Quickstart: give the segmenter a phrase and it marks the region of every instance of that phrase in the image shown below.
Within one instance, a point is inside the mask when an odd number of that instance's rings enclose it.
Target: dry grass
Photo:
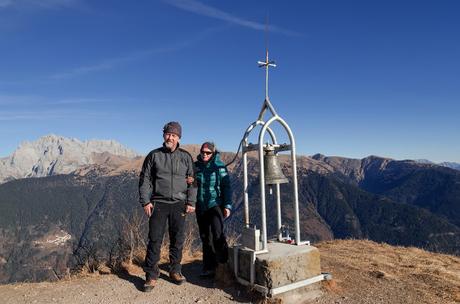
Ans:
[[[191,262],[202,258],[202,253],[201,248],[199,251],[194,245],[196,242],[196,238],[198,237],[192,229],[188,229],[185,236],[185,239],[183,251],[183,255],[182,262],[185,263]]]
[[[136,249],[135,249],[132,255],[132,261],[128,258],[124,259],[122,263],[118,265],[118,268],[114,271],[125,271],[131,274],[136,275],[142,275],[144,272],[142,268],[145,259],[146,251],[146,247],[142,246]],[[189,263],[197,260],[202,258],[202,254],[201,250],[195,250],[193,245],[196,238],[192,230],[189,229],[185,234],[185,238],[183,250],[182,263]],[[169,263],[169,238],[166,236],[163,241],[160,251],[160,264],[165,263]]]
[[[324,287],[328,292],[329,296],[334,295],[352,299],[349,303],[460,303],[460,258],[454,256],[429,252],[416,248],[397,247],[365,240],[335,240],[318,244],[321,254],[322,270],[333,273],[334,280],[325,283]]]
[[[228,233],[227,237],[226,235],[227,242],[229,247],[234,246],[238,243],[241,236],[241,234],[238,234],[234,232],[230,232],[232,233]]]

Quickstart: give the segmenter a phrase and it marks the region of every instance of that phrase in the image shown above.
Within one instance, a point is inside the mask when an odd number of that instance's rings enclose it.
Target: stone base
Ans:
[[[319,282],[313,284],[296,289],[283,293],[276,295],[271,297],[274,303],[304,303],[309,302],[322,296],[323,292],[321,288],[321,283]]]
[[[258,254],[255,261],[255,284],[265,287],[270,290],[315,277],[321,274],[319,250],[315,247],[306,245],[299,246],[276,242],[268,243],[268,253]],[[238,277],[250,282],[251,250],[244,248],[238,248]],[[299,294],[308,293],[312,295],[319,295],[320,283],[316,283],[311,285],[290,291],[279,295],[279,297],[292,296]],[[229,260],[230,266],[234,272],[234,249],[230,248]]]

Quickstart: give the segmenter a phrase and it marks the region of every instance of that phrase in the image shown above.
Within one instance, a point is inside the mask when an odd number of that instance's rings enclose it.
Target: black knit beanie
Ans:
[[[172,121],[166,124],[163,129],[163,133],[172,133],[178,135],[180,139],[181,137],[182,129],[180,124],[178,122]]]

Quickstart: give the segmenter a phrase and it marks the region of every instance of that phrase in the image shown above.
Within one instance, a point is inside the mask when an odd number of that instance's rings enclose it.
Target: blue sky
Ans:
[[[264,58],[266,40],[264,31],[267,12],[270,20],[269,46],[270,56],[279,65],[270,72],[270,99],[280,115],[289,123],[295,135],[299,154],[324,154],[360,158],[371,154],[399,159],[429,159],[435,161],[460,161],[460,3],[455,1],[224,1],[169,0],[162,1],[0,0],[0,156],[8,156],[23,140],[33,140],[50,133],[82,139],[115,139],[143,154],[161,144],[161,129],[166,121],[179,120],[184,128],[182,143],[198,143],[213,139],[222,150],[235,151],[246,127],[257,118],[264,98],[264,70],[257,68],[257,61]],[[282,142],[285,138],[281,129],[275,128]]]

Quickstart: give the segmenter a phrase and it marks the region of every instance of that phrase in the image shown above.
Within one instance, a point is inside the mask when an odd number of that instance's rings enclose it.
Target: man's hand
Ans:
[[[230,216],[231,212],[231,210],[226,208],[224,208],[224,213],[223,211],[224,218],[228,218]]]
[[[187,178],[186,176],[186,182],[188,185],[192,185],[194,181],[194,178],[192,176],[188,176]]]
[[[193,213],[195,211],[195,207],[192,206],[187,204],[186,207],[186,213]]]
[[[144,209],[145,214],[149,217],[151,216],[153,211],[154,207],[152,203],[149,203],[147,204],[143,207]]]

